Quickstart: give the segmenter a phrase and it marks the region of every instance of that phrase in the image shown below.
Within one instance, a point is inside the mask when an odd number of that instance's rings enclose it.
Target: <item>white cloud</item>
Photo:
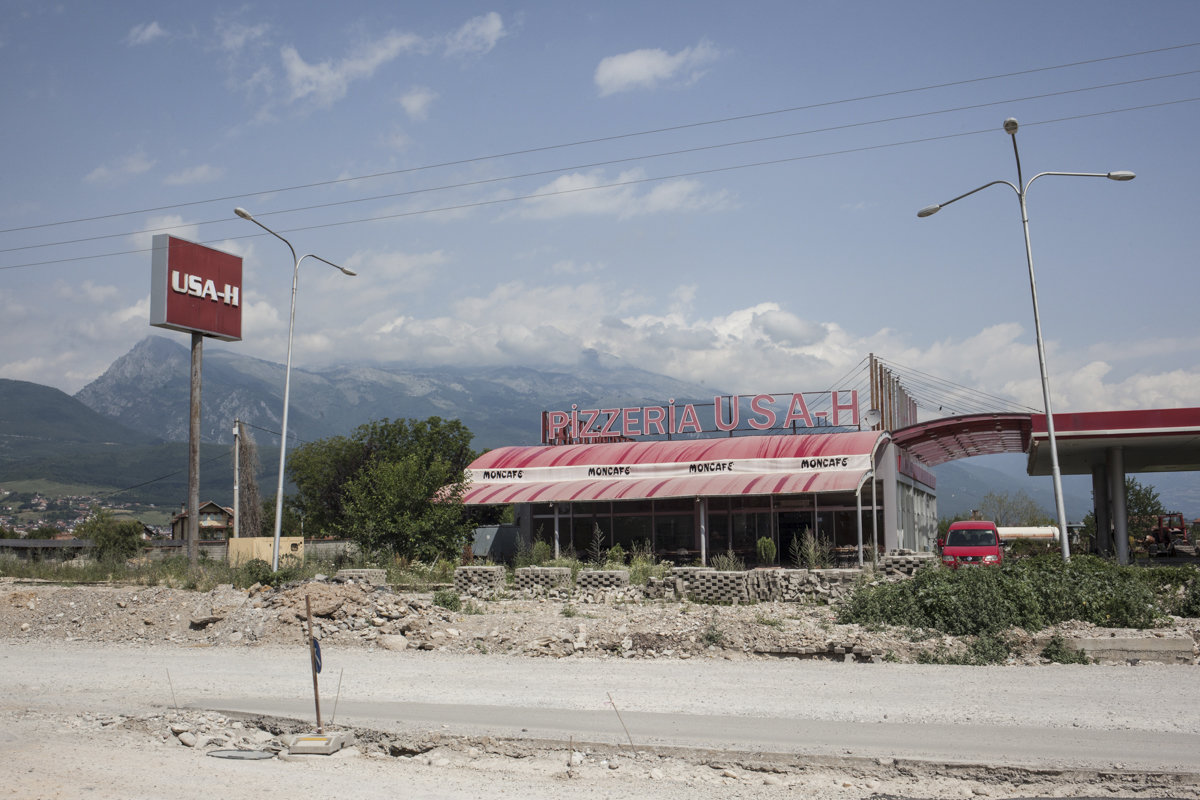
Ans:
[[[415,86],[399,98],[400,103],[410,118],[417,120],[423,120],[427,119],[429,108],[432,103],[437,97],[437,93],[427,87]]]
[[[127,35],[124,41],[129,46],[135,46],[147,44],[155,40],[166,36],[167,32],[155,21],[134,26]]]
[[[85,182],[102,184],[115,182],[127,177],[143,174],[153,168],[156,162],[148,157],[144,152],[140,151],[97,167],[84,178]]]
[[[507,34],[500,15],[494,11],[490,13],[470,19],[454,33],[446,38],[446,55],[481,55],[491,51],[499,40]]]
[[[165,185],[188,185],[208,183],[218,180],[224,176],[224,168],[204,164],[191,167],[169,174],[164,180]]]
[[[342,59],[312,64],[305,61],[293,46],[285,46],[280,52],[290,91],[290,101],[311,100],[320,106],[328,106],[345,96],[351,82],[369,78],[381,67],[404,53],[422,49],[426,44],[416,35],[392,31],[377,41],[366,43]]]
[[[220,48],[230,54],[238,54],[248,46],[263,39],[270,30],[270,26],[265,23],[250,25],[227,19],[218,19],[216,25]]]
[[[688,179],[672,179],[667,181],[642,183],[647,178],[641,169],[625,171],[610,179],[600,170],[560,176],[530,193],[548,196],[525,200],[516,213],[524,218],[537,219],[550,219],[574,215],[602,215],[625,219],[659,213],[678,211],[706,211],[725,207],[730,200],[727,191],[705,192],[700,182]]]
[[[685,85],[695,82],[704,74],[707,66],[717,59],[719,53],[716,47],[706,40],[701,40],[696,46],[685,48],[672,55],[661,49],[643,49],[604,58],[596,68],[594,80],[601,96],[637,89],[653,89],[664,84],[680,84]]]

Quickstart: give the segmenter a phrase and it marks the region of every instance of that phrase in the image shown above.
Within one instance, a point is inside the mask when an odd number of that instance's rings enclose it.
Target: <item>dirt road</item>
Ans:
[[[200,797],[298,794],[393,798],[398,784],[412,797],[563,797],[771,797],[798,790],[811,797],[865,797],[875,794],[932,797],[1098,794],[1102,790],[1184,797],[1200,794],[1193,754],[1200,752],[1200,704],[1179,701],[1200,691],[1200,668],[1068,666],[986,668],[726,659],[607,660],[539,659],[441,652],[325,648],[322,682],[323,719],[358,731],[359,746],[336,756],[232,763],[203,755],[214,748],[265,746],[288,727],[261,715],[301,718],[291,731],[310,729],[314,720],[307,650],[296,646],[213,648],[9,641],[0,655],[0,739],[7,763],[18,765],[16,780],[0,788],[0,797]]]

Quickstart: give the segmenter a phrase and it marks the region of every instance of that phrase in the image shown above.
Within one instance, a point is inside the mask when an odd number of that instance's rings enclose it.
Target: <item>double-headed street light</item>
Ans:
[[[1136,174],[1128,170],[1103,173],[1059,172],[1044,172],[1034,175],[1027,183],[1023,182],[1022,172],[1016,138],[1019,122],[1014,118],[1007,118],[1002,127],[1012,138],[1018,174],[1018,180],[1016,184],[1003,180],[992,181],[943,203],[926,206],[919,211],[917,216],[923,218],[933,215],[946,206],[991,186],[1000,184],[1008,186],[1016,192],[1020,205],[1033,308],[1035,330],[1051,460],[1053,483],[1062,554],[1064,560],[1071,556],[1067,536],[1066,519],[1051,400],[1045,357],[1029,233],[1026,195],[1030,185],[1039,178],[1045,176],[1098,177],[1118,181],[1130,181]]]
[[[291,294],[291,303],[285,374],[278,481],[275,513],[272,570],[278,571],[286,457],[286,443],[290,386],[290,377],[298,272],[300,264],[305,258],[312,258],[332,266],[349,276],[355,276],[355,272],[314,254],[307,254],[297,257],[295,249],[288,240],[259,221],[243,208],[239,207],[234,209],[236,215],[254,223],[286,244],[291,252],[294,260],[294,267]]]

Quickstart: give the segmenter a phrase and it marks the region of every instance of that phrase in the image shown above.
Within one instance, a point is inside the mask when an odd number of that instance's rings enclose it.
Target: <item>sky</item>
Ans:
[[[0,0],[0,86],[4,164],[0,197],[0,376],[77,392],[146,335],[188,336],[149,327],[150,237],[164,232],[244,256],[243,341],[205,344],[272,361],[285,360],[293,261],[284,244],[233,213],[241,205],[297,248],[356,271],[351,278],[312,258],[300,266],[293,359],[299,368],[366,362],[443,365],[523,365],[566,370],[601,354],[655,372],[741,394],[837,389],[874,352],[921,394],[923,416],[937,415],[941,399],[917,376],[929,376],[1035,410],[1042,402],[1025,245],[1016,188],[997,184],[921,220],[916,211],[994,181],[1018,181],[1012,141],[1001,123],[1015,116],[1023,173],[1134,170],[1136,181],[1044,175],[1025,194],[1054,411],[1200,406],[1199,226],[1200,4],[1192,2],[653,2],[94,3]]]

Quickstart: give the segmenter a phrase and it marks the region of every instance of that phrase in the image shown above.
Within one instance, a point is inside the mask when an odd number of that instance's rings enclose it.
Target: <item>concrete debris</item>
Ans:
[[[550,589],[537,597],[524,594],[473,599],[458,613],[433,604],[429,593],[398,593],[389,587],[361,581],[310,581],[278,588],[257,586],[245,591],[225,584],[205,593],[163,587],[75,586],[20,583],[0,578],[0,636],[28,640],[81,640],[136,644],[165,643],[183,646],[250,646],[303,641],[307,631],[306,597],[312,602],[314,636],[330,646],[399,651],[437,650],[547,658],[639,659],[690,658],[822,659],[863,663],[915,662],[924,652],[961,653],[970,640],[904,628],[868,628],[837,623],[836,610],[826,605],[771,601],[733,605],[707,605],[671,599],[623,599],[627,587],[595,591],[602,603]],[[1054,634],[1105,663],[1127,664],[1132,662],[1197,663],[1200,620],[1175,618],[1168,627],[1149,631],[1111,631],[1083,623],[1067,623],[1039,633],[1010,632],[1016,646],[1010,664],[1045,663],[1040,653]]]

